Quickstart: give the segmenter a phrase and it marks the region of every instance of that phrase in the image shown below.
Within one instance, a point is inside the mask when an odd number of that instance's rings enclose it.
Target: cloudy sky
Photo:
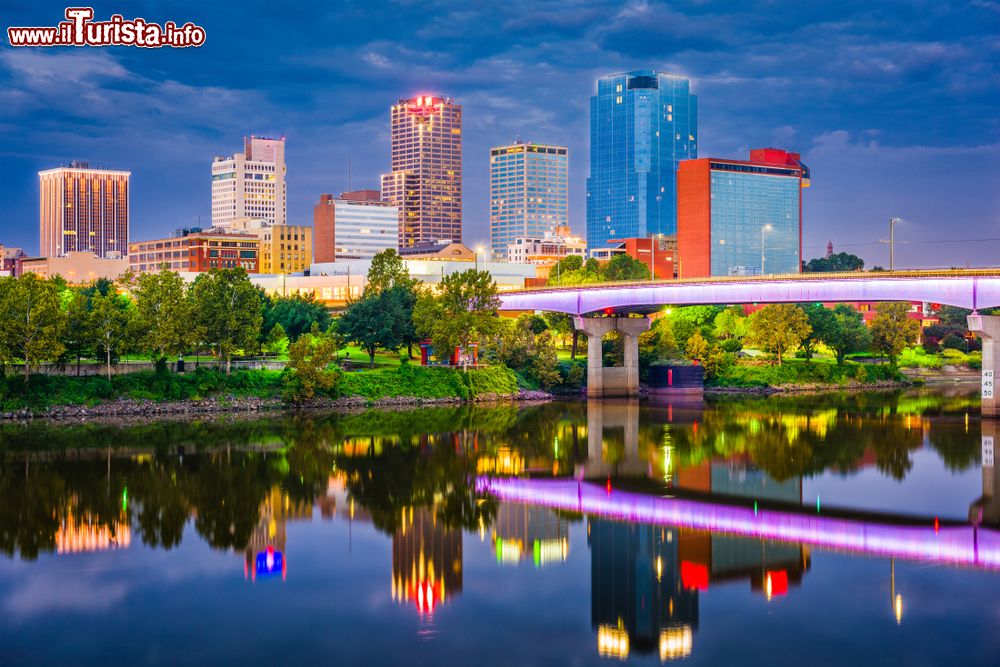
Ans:
[[[464,105],[465,241],[471,245],[488,237],[488,148],[517,138],[569,145],[571,165],[571,224],[583,232],[589,140],[588,100],[598,75],[645,67],[689,76],[699,97],[700,156],[743,158],[751,146],[771,145],[799,151],[812,170],[813,186],[804,194],[805,257],[821,255],[828,241],[875,264],[887,264],[887,219],[899,215],[897,265],[911,266],[1000,265],[1000,0],[956,2],[867,0],[734,2],[721,0],[603,2],[595,0],[418,1],[122,1],[93,3],[98,20],[119,13],[153,22],[193,22],[207,29],[207,43],[193,49],[82,48],[12,49],[3,36],[0,54],[0,243],[38,251],[38,171],[74,159],[133,171],[132,238],[164,236],[177,227],[210,222],[210,159],[240,150],[245,133],[284,134],[287,139],[289,221],[308,224],[319,193],[346,191],[349,155],[354,188],[376,187],[389,162],[389,107],[396,99],[427,91],[455,97]],[[65,7],[57,3],[0,0],[0,27],[56,25]]]

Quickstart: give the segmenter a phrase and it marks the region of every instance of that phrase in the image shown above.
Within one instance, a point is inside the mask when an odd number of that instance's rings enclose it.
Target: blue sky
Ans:
[[[133,171],[132,238],[151,238],[210,219],[210,159],[240,150],[244,133],[284,134],[287,138],[289,221],[309,223],[319,193],[347,190],[347,160],[351,156],[354,188],[376,187],[389,162],[389,106],[398,98],[429,91],[455,97],[464,105],[465,241],[470,245],[488,238],[488,148],[517,138],[569,145],[571,167],[571,224],[583,233],[589,140],[588,99],[600,74],[647,67],[690,77],[699,99],[699,155],[742,158],[751,146],[771,145],[799,151],[812,169],[813,185],[804,195],[804,255],[820,256],[828,240],[877,264],[887,264],[887,248],[874,243],[887,235],[888,217],[899,216],[897,262],[901,266],[1000,265],[1000,1],[957,2],[841,0],[837,2],[693,0],[688,3],[510,0],[500,3],[425,0],[316,2],[162,2],[94,2],[98,20],[116,13],[160,23],[193,21],[208,32],[204,47],[180,50],[126,48],[12,49],[3,37],[0,53],[0,243],[38,251],[37,171],[74,159]],[[62,3],[0,1],[0,26],[55,25],[63,16]]]

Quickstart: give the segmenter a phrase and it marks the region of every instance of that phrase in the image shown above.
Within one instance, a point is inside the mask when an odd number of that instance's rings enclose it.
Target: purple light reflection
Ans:
[[[945,563],[1000,571],[1000,531],[970,526],[942,527],[936,533],[933,526],[897,526],[854,520],[778,511],[747,508],[680,499],[662,498],[615,490],[610,494],[602,487],[573,480],[498,479],[478,477],[477,489],[503,500],[632,521],[697,529],[742,536],[813,545],[822,548],[905,559]]]

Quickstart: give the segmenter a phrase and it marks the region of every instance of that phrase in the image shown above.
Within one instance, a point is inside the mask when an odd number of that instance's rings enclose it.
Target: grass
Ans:
[[[848,363],[842,366],[823,361],[817,363],[800,360],[785,360],[782,365],[750,365],[738,364],[729,368],[720,376],[706,382],[706,386],[743,388],[818,385],[847,385],[855,382],[872,383],[882,380],[900,381],[904,379],[902,375],[885,364],[881,365]]]
[[[429,399],[450,398],[468,399],[487,394],[514,394],[518,388],[515,373],[504,367],[490,367],[465,371],[458,369],[442,367],[424,367],[406,364],[393,369],[379,369],[362,373],[345,373],[340,380],[337,393],[342,396],[361,396],[370,400],[399,397],[409,397]]]

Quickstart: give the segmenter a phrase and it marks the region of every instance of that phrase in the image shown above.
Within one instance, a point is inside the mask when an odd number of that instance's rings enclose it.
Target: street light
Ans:
[[[761,265],[761,276],[765,275],[765,232],[771,231],[774,227],[769,223],[761,226],[760,237]]]
[[[889,245],[890,254],[889,263],[889,268],[890,272],[894,270],[894,225],[902,220],[897,217],[892,217],[889,221],[890,228]]]
[[[481,245],[477,245],[475,249],[475,268],[477,272],[478,270],[478,260],[479,254],[483,252],[483,246]]]

